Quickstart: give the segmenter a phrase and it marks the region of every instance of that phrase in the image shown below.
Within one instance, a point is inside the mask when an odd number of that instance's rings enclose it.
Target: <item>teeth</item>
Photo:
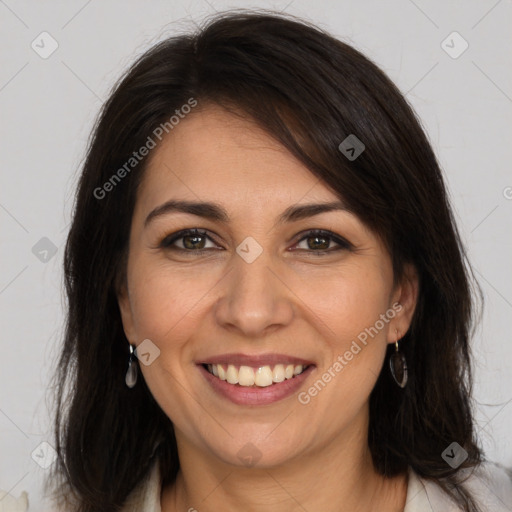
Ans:
[[[279,383],[301,374],[307,367],[303,365],[283,364],[278,364],[273,367],[267,366],[260,367],[255,370],[251,367],[247,366],[240,366],[238,370],[236,365],[228,364],[226,370],[224,366],[217,364],[208,364],[207,368],[210,373],[222,380],[226,380],[230,384],[248,387],[252,386],[265,387],[272,385],[274,383]]]
[[[255,379],[254,370],[250,367],[245,366],[241,366],[239,372],[238,371],[239,377],[239,382],[241,386],[251,386],[255,384]]]
[[[281,382],[285,380],[285,369],[283,364],[279,364],[274,367],[274,368],[272,376],[272,380],[277,383]]]
[[[273,381],[273,374],[271,369],[269,366],[259,367],[255,374],[255,378],[254,380],[256,385],[260,387],[266,387],[272,385]]]
[[[233,384],[237,384],[239,381],[239,377],[238,372],[234,366],[229,364],[227,370],[226,375],[226,379],[228,383]]]

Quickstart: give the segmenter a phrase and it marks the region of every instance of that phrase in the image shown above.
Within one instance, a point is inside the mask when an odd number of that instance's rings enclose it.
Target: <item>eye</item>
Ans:
[[[200,254],[211,249],[219,249],[215,243],[213,247],[206,247],[207,240],[214,243],[211,237],[207,235],[206,231],[194,228],[194,229],[183,230],[167,236],[160,242],[159,247],[170,250]],[[353,249],[353,245],[349,242],[341,237],[329,231],[316,229],[308,231],[304,235],[294,247],[298,247],[303,241],[306,241],[306,248],[300,248],[298,249],[320,255],[341,250],[349,250]],[[336,243],[339,247],[329,248],[332,242]],[[180,242],[181,247],[175,243]]]
[[[206,233],[206,231],[195,229],[190,229],[175,233],[164,238],[159,245],[162,248],[191,252],[202,253],[210,248],[205,248],[205,241],[208,240],[213,241]],[[177,241],[181,241],[182,248],[175,245]]]
[[[310,230],[300,239],[297,245],[298,246],[301,242],[306,241],[306,251],[321,254],[342,250],[349,250],[353,248],[351,243],[329,231],[323,230]],[[334,241],[339,246],[337,247],[329,249],[329,244]]]

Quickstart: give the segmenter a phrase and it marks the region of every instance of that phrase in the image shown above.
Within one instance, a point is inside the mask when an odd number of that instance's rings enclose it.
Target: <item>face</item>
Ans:
[[[342,208],[325,211],[305,209],[306,205],[338,204],[340,198],[271,137],[251,123],[212,106],[183,118],[153,152],[136,200],[130,236],[126,286],[118,294],[125,334],[132,345],[139,345],[140,369],[155,399],[174,424],[178,445],[192,447],[211,459],[241,466],[249,459],[265,468],[313,454],[320,448],[354,436],[367,428],[369,396],[384,362],[386,346],[407,331],[416,301],[416,281],[411,278],[394,288],[391,258],[380,241],[357,217]],[[173,207],[170,201],[202,203],[190,209]]]

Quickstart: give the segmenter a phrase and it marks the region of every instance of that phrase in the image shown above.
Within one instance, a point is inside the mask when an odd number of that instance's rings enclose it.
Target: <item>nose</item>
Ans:
[[[255,260],[249,263],[236,253],[234,254],[231,268],[223,281],[220,298],[216,301],[215,312],[216,321],[221,327],[237,333],[245,338],[259,338],[290,323],[294,315],[293,294],[279,270],[279,265],[271,263],[272,258],[269,251],[263,250],[262,254]]]

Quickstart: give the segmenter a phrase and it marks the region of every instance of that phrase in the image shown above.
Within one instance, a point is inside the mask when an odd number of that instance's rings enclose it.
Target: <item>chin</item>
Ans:
[[[224,462],[224,463],[242,468],[265,469],[269,469],[281,466],[298,456],[304,451],[304,441],[298,438],[296,443],[288,436],[281,438],[276,437],[272,439],[263,437],[262,438],[261,431],[252,436],[247,433],[238,437],[230,438],[228,443],[222,441],[218,444],[210,445],[212,454]]]

